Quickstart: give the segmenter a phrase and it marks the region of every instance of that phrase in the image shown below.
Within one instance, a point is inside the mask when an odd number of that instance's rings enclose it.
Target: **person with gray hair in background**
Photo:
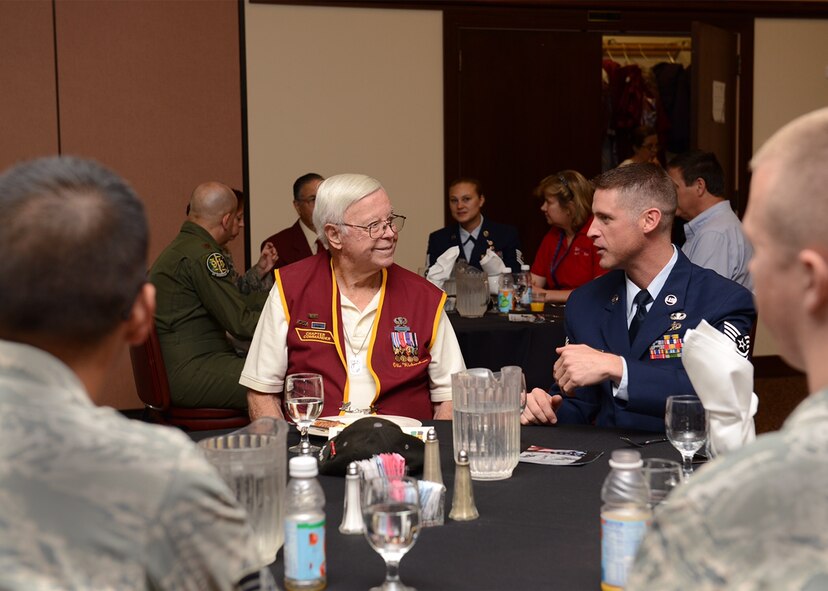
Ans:
[[[706,464],[689,482],[675,489],[655,513],[655,519],[641,546],[626,586],[627,591],[656,589],[663,590],[765,589],[814,590],[828,589],[828,371],[828,236],[825,230],[828,217],[828,108],[797,118],[772,136],[750,162],[753,173],[744,229],[755,250],[750,264],[759,314],[778,345],[780,354],[790,365],[806,373],[810,395],[793,411],[779,431],[761,435],[752,443]]]
[[[109,372],[126,347],[145,341],[153,321],[156,289],[146,281],[148,229],[143,206],[130,187],[114,173],[93,162],[69,157],[49,157],[21,164],[0,175],[0,249],[4,254],[5,272],[0,275],[0,561],[0,588],[6,590],[57,589],[275,589],[270,572],[262,570],[252,528],[229,490],[195,445],[179,430],[128,420],[111,408],[96,406],[108,384]]]
[[[752,289],[752,282],[747,266],[752,255],[752,248],[743,231],[742,225],[725,195],[724,172],[714,153],[694,150],[676,156],[668,163],[667,171],[676,186],[678,203],[676,215],[688,221],[683,227],[686,239],[681,251],[695,264],[716,271],[721,275],[742,285],[748,289]]]
[[[313,218],[320,238],[327,250],[276,271],[276,283],[264,307],[239,383],[249,388],[248,399],[251,417],[283,416],[281,395],[286,375],[299,372],[319,373],[324,377],[325,395],[324,417],[341,413],[401,415],[423,420],[452,418],[451,374],[465,369],[457,339],[443,309],[446,295],[423,278],[394,264],[395,247],[406,217],[396,214],[387,193],[377,180],[360,174],[341,174],[326,179],[318,188]]]
[[[278,251],[279,255],[274,268],[282,267],[315,254],[321,246],[313,220],[313,215],[318,187],[325,178],[315,173],[306,173],[295,180],[292,193],[293,197],[293,205],[299,217],[293,225],[271,236],[261,243],[262,250],[270,245]]]

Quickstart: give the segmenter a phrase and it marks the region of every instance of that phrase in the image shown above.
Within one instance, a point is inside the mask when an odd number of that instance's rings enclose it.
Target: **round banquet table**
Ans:
[[[558,357],[555,348],[563,346],[566,337],[563,318],[564,306],[547,305],[543,316],[544,322],[510,322],[507,315],[489,311],[481,318],[465,318],[454,312],[449,313],[448,317],[456,334],[467,368],[484,367],[498,372],[504,366],[516,365],[523,368],[528,388],[540,387],[548,390],[553,382],[553,366]]]
[[[547,466],[519,463],[510,479],[490,482],[473,481],[473,492],[480,517],[474,521],[458,522],[448,519],[453,492],[454,470],[450,421],[434,421],[439,440],[443,478],[447,488],[445,525],[422,529],[418,540],[401,562],[400,576],[403,582],[422,591],[465,590],[595,590],[600,586],[600,488],[609,470],[608,461],[611,450],[628,446],[618,436],[627,435],[636,440],[652,438],[652,433],[574,425],[521,427],[521,449],[534,445],[562,449],[574,449],[605,452],[596,461],[583,466]],[[364,591],[381,583],[384,576],[384,562],[361,535],[344,535],[337,530],[341,521],[345,479],[341,477],[319,476],[326,498],[326,534],[328,590]],[[641,448],[642,456],[681,459],[678,453],[666,442]],[[282,550],[270,568],[281,587],[283,576]],[[197,440],[224,432],[194,432],[189,435]],[[299,440],[295,429],[291,428],[288,438],[289,446]]]

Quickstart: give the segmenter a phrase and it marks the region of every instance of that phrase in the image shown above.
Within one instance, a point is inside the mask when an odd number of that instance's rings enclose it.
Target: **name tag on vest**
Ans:
[[[295,327],[296,334],[302,342],[316,342],[334,345],[334,341],[332,332],[328,330],[318,330]]]

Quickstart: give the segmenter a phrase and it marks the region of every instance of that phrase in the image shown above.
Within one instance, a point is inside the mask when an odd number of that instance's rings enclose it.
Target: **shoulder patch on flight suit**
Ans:
[[[206,259],[207,270],[215,277],[226,277],[229,273],[229,267],[222,254],[218,252],[213,252]]]

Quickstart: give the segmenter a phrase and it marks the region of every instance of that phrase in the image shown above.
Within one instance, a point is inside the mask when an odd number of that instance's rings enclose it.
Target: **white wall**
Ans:
[[[246,33],[251,229],[251,242],[254,252],[264,238],[296,221],[290,189],[295,178],[310,171],[327,176],[343,172],[362,172],[380,179],[390,196],[397,212],[408,217],[398,246],[396,262],[413,270],[424,264],[427,233],[443,226],[443,160],[442,12],[419,11],[246,4]]]
[[[774,19],[757,19],[755,23],[754,114],[753,129],[753,144],[754,152],[777,130],[797,116],[828,105],[828,20]],[[761,316],[754,355],[772,355],[778,353],[776,344],[762,324]]]

